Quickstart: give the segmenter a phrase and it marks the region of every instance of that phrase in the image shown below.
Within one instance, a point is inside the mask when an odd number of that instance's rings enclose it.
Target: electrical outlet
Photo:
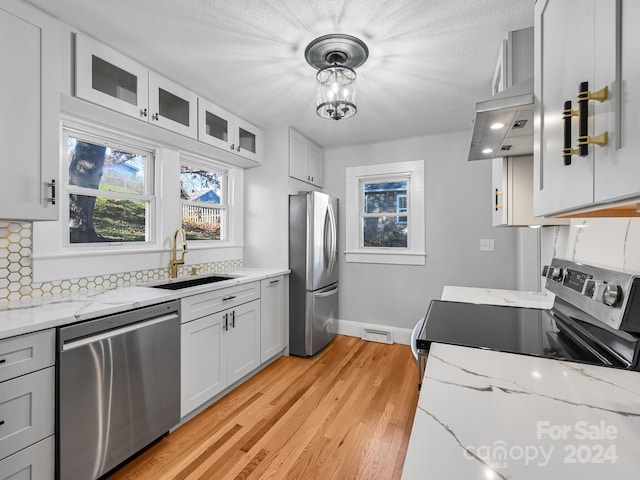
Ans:
[[[480,239],[480,251],[491,252],[495,251],[494,250],[494,239]]]

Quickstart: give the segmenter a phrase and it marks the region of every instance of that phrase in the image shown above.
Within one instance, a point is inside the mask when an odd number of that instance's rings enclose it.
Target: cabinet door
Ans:
[[[26,374],[55,364],[55,328],[42,331],[8,338],[0,340],[0,382]]]
[[[0,391],[0,420],[4,423],[0,424],[0,459],[10,455],[54,433],[54,368],[51,367],[4,382]]]
[[[211,291],[183,298],[181,302],[182,313],[180,321],[185,322],[218,312],[232,308],[243,303],[249,302],[260,298],[260,282],[256,281],[225,288]]]
[[[229,112],[204,99],[198,98],[198,140],[216,147],[226,150],[231,150],[235,151],[235,141],[233,140],[234,128],[232,120],[233,115]],[[234,143],[234,148],[230,147]]]
[[[53,480],[55,471],[54,458],[54,437],[51,436],[0,461],[0,480]]]
[[[260,365],[260,301],[256,300],[226,311],[228,326],[226,333],[228,370],[228,383],[231,384],[245,376]]]
[[[222,391],[227,386],[226,347],[223,335],[223,313],[211,315],[181,325],[181,417],[183,417]]]
[[[76,96],[127,115],[147,121],[148,117],[148,69],[116,51],[82,34],[76,34]]]
[[[306,160],[307,174],[310,178],[310,182],[318,186],[322,187],[323,183],[322,172],[322,149],[315,144],[309,143],[306,150],[307,156]]]
[[[501,226],[507,224],[507,190],[508,186],[507,179],[507,159],[499,157],[492,160],[492,189],[491,193],[492,201],[492,226]]]
[[[54,220],[58,218],[58,207],[55,203],[54,186],[58,182],[59,129],[59,35],[57,23],[51,18],[21,2],[10,0],[0,4],[0,62],[2,66],[2,86],[0,90],[0,143],[2,174],[0,181],[0,218],[23,220]]]
[[[179,85],[153,72],[149,72],[149,110],[151,123],[155,124],[167,129],[194,139],[197,138],[197,97],[194,93]]]
[[[289,175],[294,178],[304,181],[308,181],[306,171],[306,144],[305,139],[294,130],[290,130],[289,161]]]
[[[235,134],[235,150],[238,155],[261,164],[263,155],[262,149],[263,141],[263,135],[261,130],[257,127],[243,120],[236,117],[234,122]]]
[[[289,176],[322,187],[322,149],[309,140],[294,129],[290,129],[289,162]]]
[[[534,169],[536,173],[534,180],[535,215],[543,215],[588,205],[593,202],[593,147],[590,147],[590,155],[585,157],[571,156],[571,165],[566,165],[562,156],[563,142],[562,114],[565,101],[571,100],[573,109],[578,109],[576,100],[581,82],[588,81],[591,89],[594,84],[594,0],[541,0],[535,4],[535,94],[537,98],[537,118],[534,142],[535,162]],[[572,121],[571,147],[577,148],[578,120],[576,116]]]
[[[601,66],[595,72],[602,77],[596,88],[609,84],[610,99],[602,104],[595,104],[593,107],[605,112],[600,117],[604,117],[594,129],[596,135],[604,131],[609,131],[609,143],[605,150],[612,152],[610,156],[597,158],[595,165],[595,202],[601,202],[640,194],[640,162],[637,155],[640,150],[640,69],[640,39],[636,31],[640,17],[640,3],[636,0],[623,0],[619,3],[611,0],[597,2],[597,18],[609,20],[600,22],[596,25],[599,43],[603,45],[598,50],[596,58]],[[615,25],[614,15],[620,23],[620,28],[616,31],[612,30],[611,25]],[[619,58],[619,71],[612,63]],[[622,3],[622,11],[614,8]],[[597,148],[596,153],[601,150]]]
[[[260,317],[261,361],[263,363],[282,351],[284,347],[284,326],[285,322],[284,315],[284,277],[266,279],[261,281],[261,313]]]

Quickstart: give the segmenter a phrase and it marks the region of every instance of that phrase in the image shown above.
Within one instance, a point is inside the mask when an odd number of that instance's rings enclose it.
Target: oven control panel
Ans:
[[[580,308],[615,329],[624,329],[623,319],[629,317],[624,314],[627,306],[627,296],[631,288],[633,281],[638,276],[628,273],[611,270],[561,259],[554,258],[551,264],[544,268],[543,275],[546,279],[546,289],[562,299]]]

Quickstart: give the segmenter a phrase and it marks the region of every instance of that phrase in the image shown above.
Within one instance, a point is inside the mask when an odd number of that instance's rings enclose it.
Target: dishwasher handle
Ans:
[[[93,343],[105,340],[139,329],[170,320],[179,319],[178,315],[174,313],[154,318],[144,321],[127,325],[123,327],[112,330],[110,330],[87,337],[82,337],[78,339],[70,339],[63,342],[61,351],[63,352],[75,349]]]

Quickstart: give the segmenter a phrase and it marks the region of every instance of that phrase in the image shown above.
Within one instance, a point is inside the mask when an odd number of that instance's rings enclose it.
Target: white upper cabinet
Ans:
[[[595,201],[600,202],[640,194],[640,162],[637,155],[640,150],[640,34],[637,30],[640,19],[640,3],[636,0],[625,0],[620,2],[622,11],[616,11],[616,21],[621,25],[615,36],[605,28],[601,36],[607,38],[608,55],[606,59],[608,75],[601,82],[605,82],[611,78],[616,78],[609,86],[611,101],[607,102],[605,125],[598,125],[595,134],[599,134],[603,130],[609,129],[610,150],[615,153],[595,162]],[[613,12],[608,11],[612,2],[597,2],[596,16],[611,17]],[[595,108],[604,109],[604,105],[594,105]],[[596,52],[597,58],[606,53]],[[601,88],[597,83],[596,88]]]
[[[2,67],[2,87],[0,91],[0,142],[2,173],[0,181],[0,218],[22,220],[57,220],[59,207],[56,203],[56,188],[58,181],[59,130],[59,27],[55,20],[21,2],[10,0],[4,0],[0,5],[0,63]]]
[[[84,35],[76,34],[76,96],[119,112],[148,121],[149,116],[148,69],[116,51]]]
[[[191,138],[197,138],[197,102],[198,98],[194,93],[150,70],[149,75],[149,121],[159,126],[176,132]]]
[[[640,35],[634,31],[640,18],[640,6],[635,0],[539,0],[535,7],[535,75],[536,113],[534,147],[534,179],[535,215],[545,215],[572,212],[582,209],[589,209],[640,195],[640,163],[635,158],[635,148],[640,141],[637,134],[640,120],[635,112],[640,106],[639,94],[636,88],[640,82],[637,59],[640,52]]]
[[[250,161],[249,166],[263,163],[263,134],[262,130],[190,91],[184,87],[164,77],[105,45],[78,32],[76,36],[76,96],[107,108],[142,120],[218,148]]]
[[[322,166],[322,149],[310,140],[292,128],[290,128],[289,144],[289,176],[320,187],[323,187]]]
[[[198,107],[198,140],[216,147],[229,151],[260,164],[263,163],[263,134],[259,128],[243,120],[222,108],[202,98],[199,98]]]
[[[191,138],[197,138],[197,96],[183,87],[159,75],[107,46],[81,34],[76,34],[76,96],[130,116],[138,118]]]
[[[568,219],[533,217],[533,193],[532,189],[533,175],[533,156],[527,155],[514,157],[494,158],[492,167],[493,181],[491,194],[492,200],[492,210],[493,226],[533,226],[560,225],[569,223]]]

